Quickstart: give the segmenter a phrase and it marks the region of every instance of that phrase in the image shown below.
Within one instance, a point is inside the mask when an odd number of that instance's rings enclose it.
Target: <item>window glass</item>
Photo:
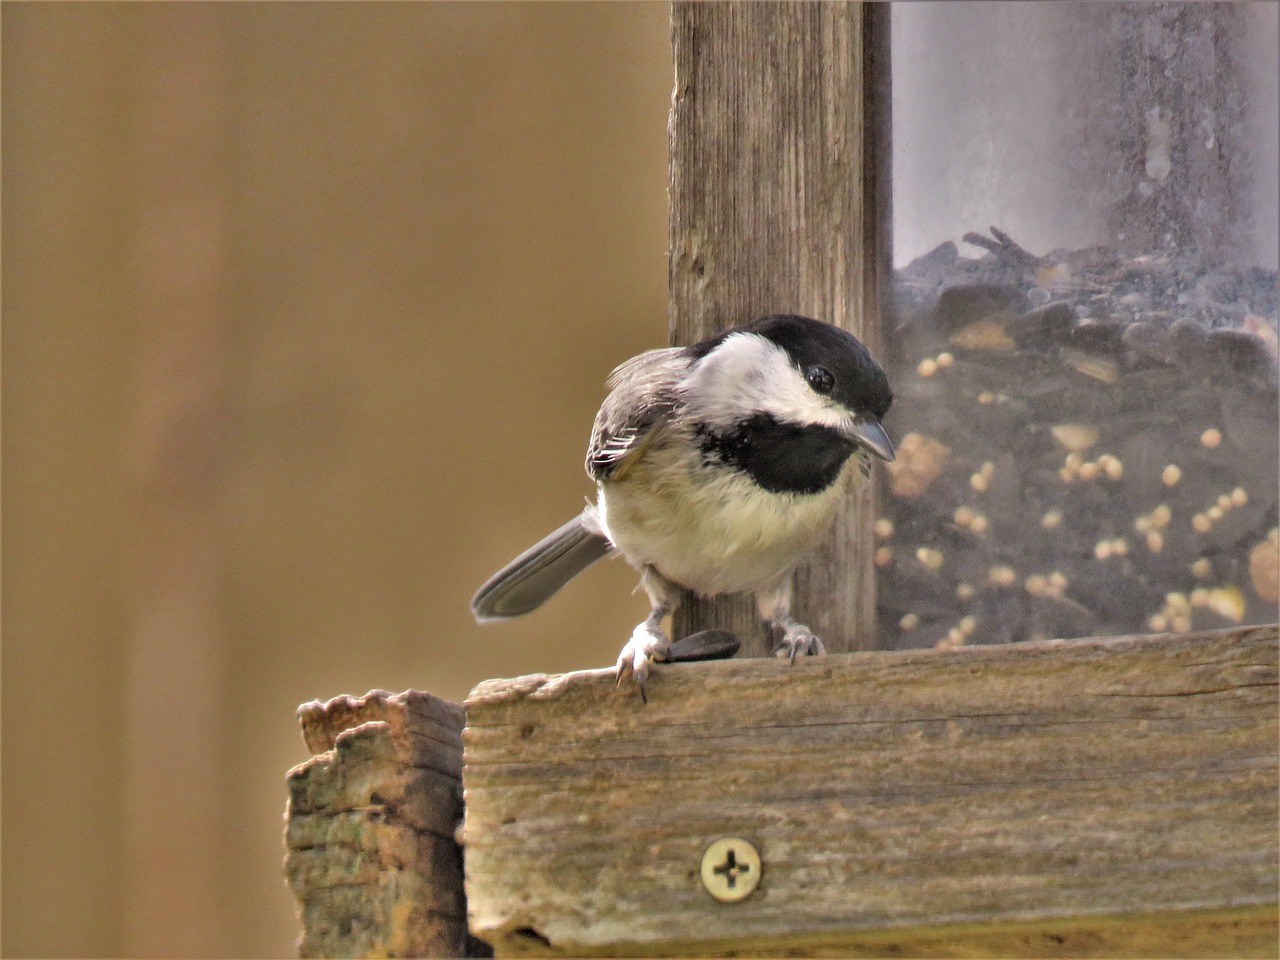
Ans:
[[[918,3],[893,6],[895,306],[886,338],[896,399],[888,420],[899,453],[886,478],[876,527],[881,643],[898,648],[1060,637],[1194,630],[1277,620],[1277,550],[1277,6],[1261,4]]]

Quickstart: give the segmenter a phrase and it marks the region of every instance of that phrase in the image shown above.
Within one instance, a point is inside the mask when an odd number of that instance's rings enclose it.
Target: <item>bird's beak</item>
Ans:
[[[892,442],[878,420],[870,419],[852,427],[849,432],[851,439],[865,447],[881,459],[890,462],[895,461],[895,450]]]

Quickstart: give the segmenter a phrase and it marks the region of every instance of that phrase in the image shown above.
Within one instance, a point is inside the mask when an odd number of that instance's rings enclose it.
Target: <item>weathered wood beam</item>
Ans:
[[[838,954],[1107,956],[1275,955],[1277,946],[1277,626],[1200,634],[1073,640],[956,649],[835,655],[795,663],[755,660],[657,666],[645,706],[606,670],[490,681],[477,686],[466,705],[465,753],[467,885],[471,930],[502,954]],[[699,868],[707,845],[725,836],[752,843],[762,859],[759,887],[740,903],[720,903],[703,888]]]
[[[301,957],[456,957],[488,955],[488,951],[468,938],[462,882],[462,859],[454,834],[462,816],[461,782],[463,712],[458,705],[413,690],[394,695],[375,690],[362,698],[338,697],[325,703],[314,701],[298,708],[304,739],[314,756],[289,772],[286,823],[286,877],[299,902],[303,931],[297,948]]]
[[[675,78],[669,133],[669,259],[671,340],[675,344],[693,343],[732,325],[773,313],[802,313],[834,323],[859,336],[875,354],[881,355],[880,329],[889,276],[889,135],[888,4],[786,2],[673,3],[672,36]],[[875,593],[871,561],[872,489],[850,496],[827,542],[797,574],[797,614],[823,638],[829,651],[875,647]],[[768,655],[771,644],[749,599],[735,596],[705,600],[690,596],[676,613],[675,632],[679,637],[711,626],[727,629],[741,637],[745,656]]]

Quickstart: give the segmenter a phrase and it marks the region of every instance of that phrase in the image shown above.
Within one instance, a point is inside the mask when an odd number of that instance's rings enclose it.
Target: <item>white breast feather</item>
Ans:
[[[837,482],[818,494],[770,493],[738,471],[707,471],[700,469],[698,448],[664,444],[662,448],[650,452],[624,480],[601,487],[597,503],[603,530],[633,566],[652,565],[666,578],[705,595],[767,588],[787,573],[812,549],[830,527],[837,506],[851,478],[861,477],[852,457]]]

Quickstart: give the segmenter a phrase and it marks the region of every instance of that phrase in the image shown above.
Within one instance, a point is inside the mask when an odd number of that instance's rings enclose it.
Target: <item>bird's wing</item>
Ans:
[[[586,461],[587,473],[598,482],[619,479],[645,448],[659,436],[671,418],[679,402],[678,387],[688,362],[684,348],[663,348],[645,352],[626,361],[614,370],[607,382],[610,390],[597,415],[593,428]]]

